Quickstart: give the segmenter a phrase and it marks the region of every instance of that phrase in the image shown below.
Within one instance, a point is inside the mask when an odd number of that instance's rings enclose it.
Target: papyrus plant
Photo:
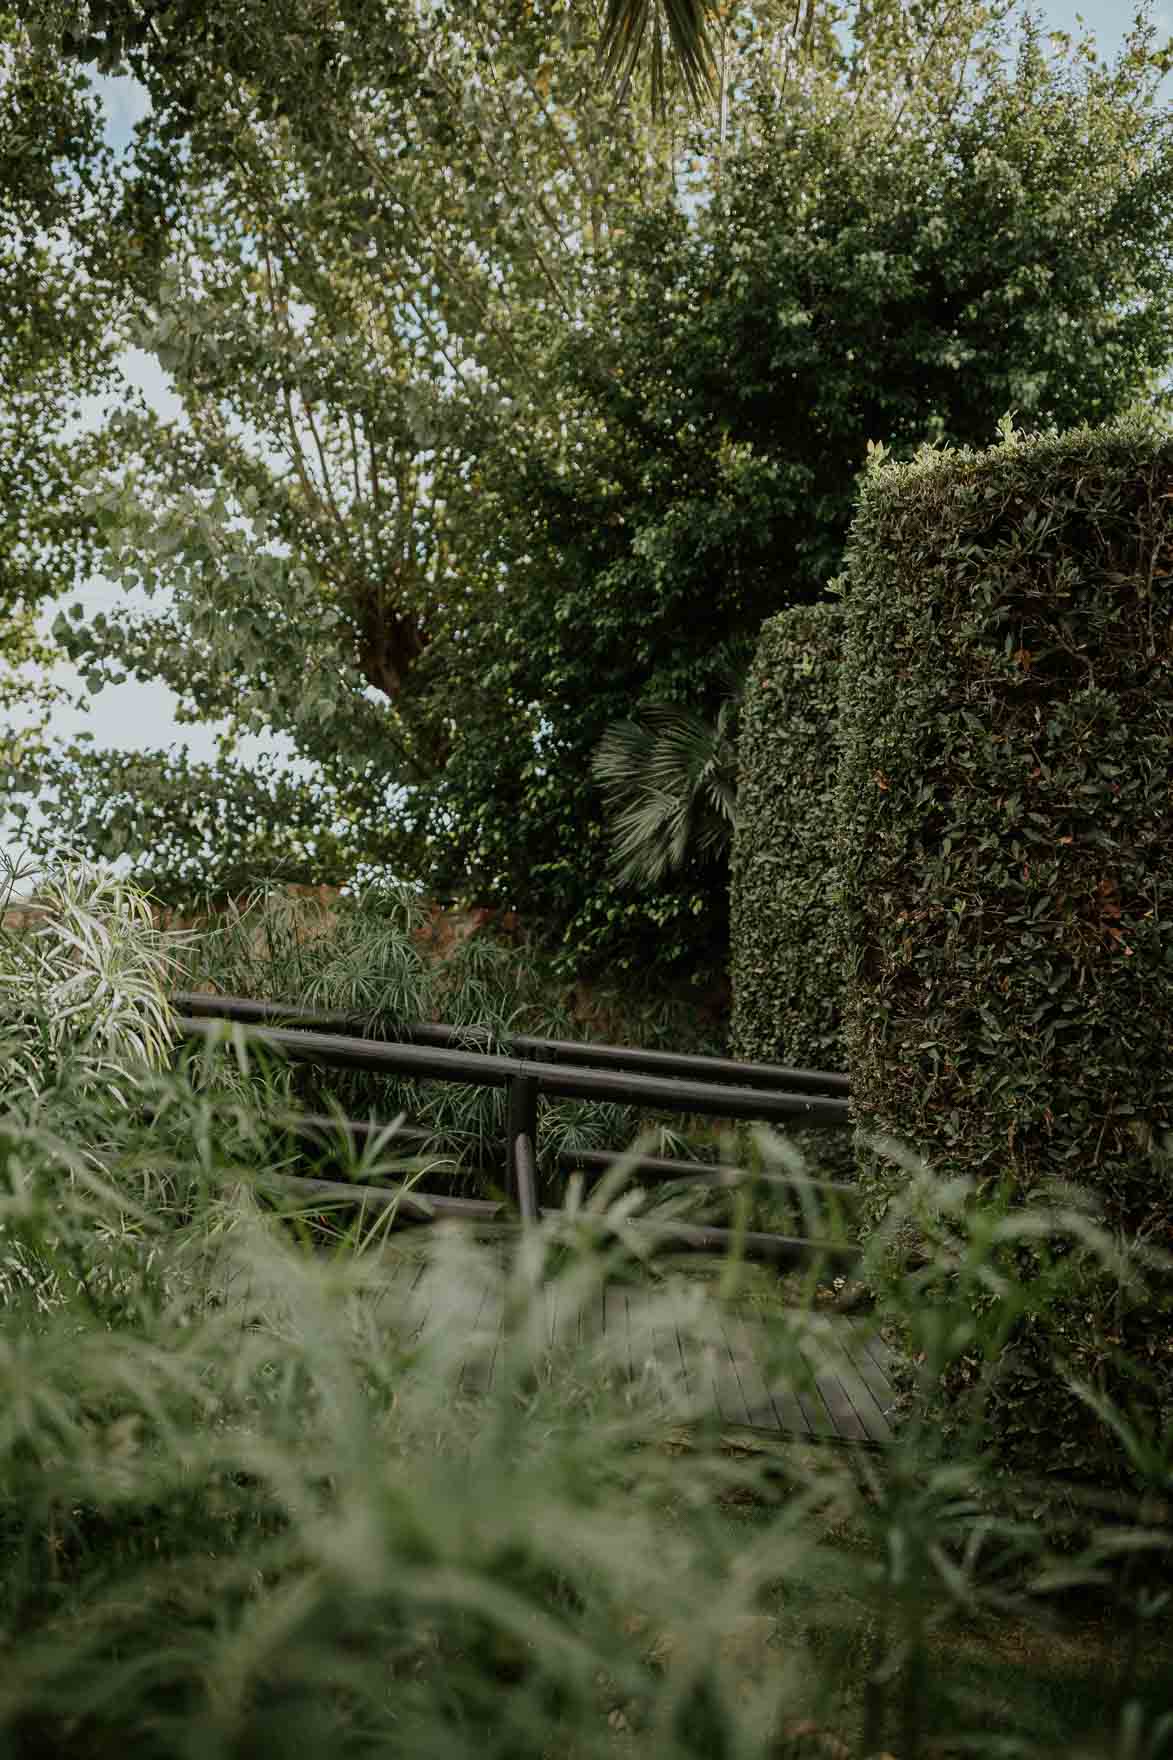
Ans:
[[[192,939],[192,932],[175,931],[168,936],[154,928],[148,904],[136,886],[84,862],[48,873],[31,903],[49,913],[40,925],[24,934],[0,930],[0,1020],[11,1029],[21,1023],[6,1051],[3,1079],[5,1093],[22,1087],[36,1093],[50,1083],[67,1040],[89,1064],[89,1080],[105,1080],[120,1105],[128,1104],[122,1082],[129,1066],[164,1067],[173,1041],[174,1013],[167,1000],[167,973],[174,960],[166,945]],[[3,896],[6,906],[20,872],[3,856],[8,873]],[[43,1029],[33,1018],[33,1001],[44,1011]]]

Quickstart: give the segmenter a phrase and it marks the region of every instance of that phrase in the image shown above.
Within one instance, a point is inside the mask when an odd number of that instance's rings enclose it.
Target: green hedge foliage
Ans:
[[[1004,418],[1003,445],[983,454],[922,451],[911,464],[870,465],[848,552],[838,794],[845,931],[851,951],[844,1033],[860,1129],[914,1146],[942,1181],[965,1174],[1012,1211],[1036,1203],[1059,1181],[1087,1186],[1112,1236],[1155,1249],[1173,1243],[1173,924],[1165,896],[1173,830],[1173,582],[1173,440],[1139,415],[1106,427],[1022,438]],[[1008,1466],[1102,1484],[1127,1478],[1126,1456],[1114,1431],[1095,1420],[1050,1366],[1052,1351],[1079,1379],[1119,1400],[1149,1432],[1173,1421],[1173,1275],[1144,1300],[1088,1253],[1073,1296],[1050,1298],[1057,1249],[1042,1239],[1001,1266],[1031,1300],[999,1354],[991,1415],[996,1450]],[[887,1159],[860,1146],[859,1165],[873,1223],[904,1176]],[[938,1387],[942,1423],[973,1365],[961,1360]],[[981,1300],[995,1329],[1002,1302],[995,1280]]]
[[[847,1068],[842,1028],[844,994],[837,906],[834,843],[838,696],[844,608],[837,600],[786,609],[764,622],[750,673],[738,749],[738,820],[731,861],[731,1055],[738,1058],[837,1071]],[[790,1133],[817,1168],[844,1174],[855,1166],[850,1134],[820,1129]]]

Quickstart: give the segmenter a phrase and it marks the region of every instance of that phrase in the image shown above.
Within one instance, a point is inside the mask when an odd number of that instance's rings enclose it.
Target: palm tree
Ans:
[[[718,0],[609,0],[599,46],[606,81],[618,81],[621,90],[625,90],[650,32],[651,40],[652,107],[657,114],[663,114],[666,70],[665,35],[669,61],[682,78],[692,102],[699,107],[704,98],[715,95],[715,67],[707,27]]]
[[[603,785],[616,842],[610,862],[619,884],[654,885],[680,867],[691,847],[701,855],[721,853],[727,848],[736,825],[737,763],[736,725],[745,679],[727,671],[730,693],[721,705],[715,727],[690,710],[671,704],[650,704],[640,712],[642,721],[620,720],[607,727],[592,756],[592,772]]]
[[[624,92],[650,33],[651,43],[652,106],[655,114],[664,115],[665,71],[670,64],[683,80],[691,102],[699,109],[703,101],[717,96],[717,70],[709,33],[710,22],[730,8],[728,0],[662,0],[608,0],[600,43],[605,80],[616,81]],[[797,32],[805,6],[802,30],[804,46],[809,49],[815,16],[815,0],[794,0],[794,27]]]

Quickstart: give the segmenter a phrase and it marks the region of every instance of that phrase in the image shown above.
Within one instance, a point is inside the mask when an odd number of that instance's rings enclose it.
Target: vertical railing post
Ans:
[[[509,1088],[508,1121],[508,1188],[516,1197],[523,1222],[537,1221],[538,1215],[536,1184],[536,1162],[538,1083],[536,1076],[520,1073],[511,1078]]]

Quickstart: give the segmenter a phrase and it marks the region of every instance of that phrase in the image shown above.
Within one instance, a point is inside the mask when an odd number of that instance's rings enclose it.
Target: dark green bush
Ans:
[[[1028,1211],[1066,1181],[1085,1183],[1110,1237],[1144,1250],[1173,1243],[1173,1169],[1161,1146],[1173,1119],[1173,926],[1161,900],[1173,834],[1173,618],[1167,566],[1173,519],[1173,441],[1140,419],[1023,441],[1004,420],[1004,445],[981,455],[931,453],[873,477],[862,496],[848,559],[839,792],[849,989],[846,1028],[854,1106],[863,1128],[914,1146],[943,1180],[965,1172],[985,1198]],[[1051,1248],[1045,1238],[1023,1245],[1014,1275],[1031,1294],[1026,1312],[1000,1348],[989,1416],[1004,1466],[1118,1487],[1133,1482],[1117,1433],[1072,1397],[1052,1360],[1136,1414],[1141,1432],[1156,1436],[1173,1421],[1173,1278],[1137,1290],[1077,1245]],[[890,1163],[865,1155],[860,1168],[874,1222],[903,1177]],[[940,1388],[939,1421],[950,1432],[950,1401],[975,1371],[963,1354],[951,1363]],[[1059,1252],[1073,1252],[1074,1281],[1062,1298],[1048,1295]],[[996,1330],[1005,1300],[992,1289],[976,1297]]]
[[[731,975],[733,990],[731,1056],[835,1072],[847,1068],[842,1032],[844,985],[835,852],[838,701],[843,615],[840,603],[834,601],[782,611],[764,623],[749,677],[738,751],[738,819],[731,864]],[[822,1172],[849,1174],[854,1170],[854,1149],[848,1131],[800,1130],[790,1134]]]

